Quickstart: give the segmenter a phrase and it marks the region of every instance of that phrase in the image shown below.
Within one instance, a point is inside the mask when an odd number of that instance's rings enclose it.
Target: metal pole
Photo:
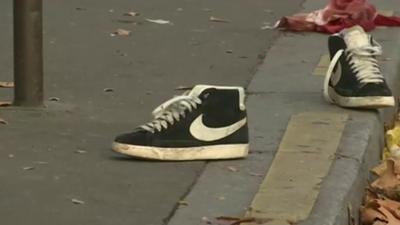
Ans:
[[[43,103],[43,49],[42,18],[42,0],[14,0],[14,80],[15,84],[14,95],[14,105],[19,106],[41,106]]]

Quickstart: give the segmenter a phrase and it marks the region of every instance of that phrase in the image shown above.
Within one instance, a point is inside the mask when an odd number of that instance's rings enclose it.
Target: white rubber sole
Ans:
[[[340,95],[331,87],[328,88],[328,93],[331,100],[336,104],[343,107],[356,108],[374,108],[391,107],[395,106],[395,100],[393,96],[382,96],[360,97],[345,97]]]
[[[175,148],[166,148],[154,147],[131,145],[114,142],[111,148],[116,152],[131,156],[136,157],[147,159],[162,160],[173,161],[196,160],[207,160],[226,159],[243,158],[247,156],[249,151],[249,144],[238,144],[216,145],[197,147]]]

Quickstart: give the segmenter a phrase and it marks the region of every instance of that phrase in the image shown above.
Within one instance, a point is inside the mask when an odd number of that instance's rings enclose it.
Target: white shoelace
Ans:
[[[187,110],[190,112],[198,107],[198,105],[202,103],[201,99],[197,97],[186,95],[177,96],[163,103],[155,109],[152,113],[154,117],[154,120],[146,124],[141,126],[141,128],[150,132],[154,133],[163,129],[167,129],[169,125],[173,125],[173,124],[186,116]]]
[[[329,82],[334,69],[339,59],[345,51],[347,54],[347,59],[351,65],[351,69],[355,72],[356,77],[360,83],[380,83],[384,82],[384,78],[378,66],[377,59],[373,57],[382,55],[382,49],[380,45],[374,41],[374,46],[366,46],[358,48],[348,49],[344,50],[340,50],[336,53],[332,59],[328,69],[326,75],[324,83],[324,92],[323,90],[324,97],[327,101],[332,102],[332,100],[329,96],[328,91]]]

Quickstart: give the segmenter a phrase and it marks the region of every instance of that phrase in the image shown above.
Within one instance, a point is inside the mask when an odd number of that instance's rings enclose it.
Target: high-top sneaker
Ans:
[[[113,144],[112,149],[117,152],[135,157],[160,160],[195,160],[218,159],[241,158],[247,156],[249,147],[248,130],[246,112],[244,101],[245,96],[244,89],[240,87],[232,87],[201,85],[197,85],[189,92],[171,99],[162,104],[153,111],[154,120],[137,128],[133,132],[124,134],[117,136]]]
[[[389,107],[395,105],[395,100],[380,70],[376,57],[382,54],[382,48],[371,36],[364,32],[363,28],[359,26],[355,26],[329,37],[329,49],[331,58],[331,62],[327,72],[324,84],[324,96],[327,101],[331,102],[343,107],[368,108]]]

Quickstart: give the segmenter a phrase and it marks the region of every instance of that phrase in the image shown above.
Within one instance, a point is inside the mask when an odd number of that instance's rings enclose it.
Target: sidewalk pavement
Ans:
[[[357,217],[358,208],[368,176],[368,169],[378,161],[383,144],[383,121],[391,122],[396,110],[368,111],[345,110],[324,102],[321,96],[323,76],[313,73],[318,64],[327,52],[327,35],[285,33],[281,35],[275,31],[261,31],[255,21],[271,21],[298,10],[292,1],[244,3],[240,1],[229,2],[229,11],[225,2],[185,2],[185,5],[149,2],[133,4],[144,12],[143,18],[169,19],[175,22],[173,26],[148,24],[141,20],[137,25],[119,23],[121,16],[131,4],[123,0],[111,3],[100,1],[95,6],[88,2],[48,3],[46,25],[46,51],[47,97],[60,97],[60,102],[49,102],[46,110],[4,108],[0,110],[0,116],[8,121],[8,125],[1,127],[0,143],[0,179],[0,218],[4,224],[87,224],[137,224],[200,225],[219,216],[253,216],[264,217],[266,224],[286,224],[297,222],[304,224],[347,224],[349,219]],[[111,153],[108,146],[115,134],[131,129],[147,119],[152,108],[174,94],[174,86],[208,83],[246,86],[248,93],[247,104],[251,137],[251,155],[245,160],[173,163],[141,161],[122,158]],[[399,45],[400,29],[379,29],[373,34],[383,46],[382,68],[392,89],[398,96]],[[11,78],[9,47],[11,38],[0,36],[0,42],[7,51],[1,54],[0,73],[3,79]],[[207,19],[213,13],[220,18],[236,18],[235,23],[221,24],[200,21],[199,15],[205,14]],[[257,53],[277,38],[253,77],[252,70],[258,60]],[[374,0],[378,8],[392,10],[399,6],[395,0]],[[108,33],[119,27],[133,30],[131,37],[110,37]],[[303,5],[305,11],[321,8],[326,2],[321,0],[307,0]],[[295,202],[289,196],[307,196]],[[1,89],[0,96],[6,98],[10,94]],[[304,155],[318,155],[318,161]],[[114,92],[102,92],[106,88],[112,88]],[[0,14],[10,21],[10,14]],[[300,206],[282,210],[287,205]],[[289,159],[293,155],[304,157]],[[299,166],[294,169],[289,162]],[[187,42],[188,48],[180,47]],[[304,169],[304,164],[313,170]]]

